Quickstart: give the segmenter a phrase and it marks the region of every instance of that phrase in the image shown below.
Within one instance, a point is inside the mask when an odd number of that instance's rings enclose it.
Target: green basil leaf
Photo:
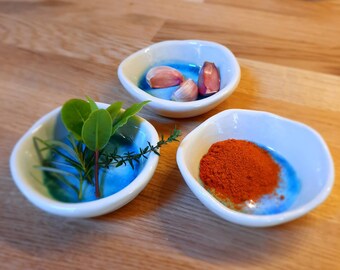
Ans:
[[[68,101],[62,106],[61,113],[62,122],[63,122],[67,130],[72,133],[77,140],[81,140],[81,134],[84,123],[88,118],[91,112],[91,109],[89,103],[83,100],[77,99],[72,99]]]
[[[82,131],[82,138],[87,147],[92,151],[96,151],[100,150],[105,147],[109,140],[111,136],[112,124],[112,120],[110,114],[104,109],[99,109],[92,112],[89,117],[85,122]]]
[[[117,131],[118,127],[119,128],[126,124],[130,118],[139,112],[146,104],[150,102],[151,101],[145,101],[143,102],[134,104],[123,112],[122,114],[118,116],[117,120],[113,125],[111,136],[112,135]]]
[[[123,102],[114,102],[116,103],[112,103],[106,110],[109,112],[113,122],[119,114],[122,107]]]
[[[92,112],[98,110],[98,107],[94,100],[87,96],[86,97],[90,105],[91,111]]]

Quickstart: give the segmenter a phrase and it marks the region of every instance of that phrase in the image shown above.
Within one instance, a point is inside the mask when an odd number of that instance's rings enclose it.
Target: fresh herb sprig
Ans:
[[[123,112],[122,109],[122,102],[116,102],[112,104],[106,109],[99,109],[96,104],[91,98],[87,97],[87,101],[76,99],[72,99],[68,101],[62,106],[61,113],[62,122],[69,132],[68,139],[69,143],[53,140],[43,140],[38,138],[34,138],[34,144],[41,162],[41,165],[35,167],[47,173],[51,178],[59,180],[68,186],[77,193],[79,201],[82,199],[82,195],[89,184],[94,186],[96,198],[101,198],[99,186],[99,169],[111,166],[117,167],[129,164],[134,169],[133,161],[139,163],[141,158],[147,158],[147,155],[152,152],[159,155],[158,149],[162,146],[177,140],[180,135],[180,131],[175,129],[166,140],[161,135],[161,140],[155,145],[148,144],[144,149],[140,149],[139,153],[129,152],[119,155],[117,147],[112,153],[106,153],[105,148],[112,136],[116,133],[118,129],[125,125],[131,117],[138,113],[149,101],[134,104]],[[72,177],[79,180],[79,188],[68,181],[67,177]],[[55,156],[60,156],[62,161],[56,161]],[[45,150],[54,155],[44,155]]]
[[[100,198],[99,178],[99,153],[108,143],[111,137],[115,134],[118,129],[126,124],[130,118],[140,111],[149,101],[134,104],[123,112],[121,113],[122,102],[116,102],[112,104],[106,109],[99,109],[96,103],[91,98],[87,97],[88,102],[80,99],[72,99],[68,101],[62,106],[61,115],[62,120],[67,130],[79,141],[84,143],[86,147],[94,152],[94,176],[95,194],[97,198]]]
[[[134,161],[139,164],[140,159],[143,158],[147,159],[148,157],[147,155],[152,152],[156,154],[156,155],[160,155],[158,151],[161,147],[174,141],[178,142],[177,138],[181,135],[181,131],[175,128],[166,140],[162,134],[160,139],[156,145],[151,145],[149,141],[148,144],[144,149],[140,148],[138,153],[132,152],[128,152],[121,155],[117,154],[118,150],[119,149],[115,148],[112,153],[103,153],[102,160],[104,161],[100,164],[104,167],[114,166],[118,167],[129,164],[134,170],[133,160]]]

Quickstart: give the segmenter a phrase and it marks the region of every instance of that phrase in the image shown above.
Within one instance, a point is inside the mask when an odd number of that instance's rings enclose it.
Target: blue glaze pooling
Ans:
[[[173,93],[178,87],[179,86],[167,87],[169,88],[154,89],[150,87],[146,80],[146,75],[149,70],[153,67],[160,66],[168,66],[176,69],[182,73],[184,77],[185,81],[187,79],[191,79],[195,82],[197,83],[198,79],[199,72],[201,67],[197,65],[189,63],[179,62],[160,62],[147,69],[141,77],[138,84],[138,87],[153,96],[163,99],[170,100]],[[198,99],[202,98],[203,97],[199,97]]]
[[[117,168],[111,166],[109,169],[100,169],[99,175],[100,183],[101,196],[106,197],[118,192],[131,183],[138,175],[143,165],[134,162],[135,169],[132,169],[130,165],[123,165]],[[52,178],[45,173],[44,182],[51,196],[57,200],[64,202],[84,202],[96,200],[94,186],[88,185],[84,180],[83,199],[79,201],[76,192],[59,180]],[[139,152],[137,146],[129,139],[121,135],[114,135],[110,141],[106,148],[118,148],[118,154],[122,155],[127,152]],[[73,177],[66,176],[66,179],[78,188],[79,188],[79,181]],[[53,160],[63,162],[63,159],[59,156],[55,156]],[[72,169],[67,169],[69,173],[77,174],[76,170]],[[66,138],[63,142],[67,143]]]
[[[266,215],[282,213],[283,212],[290,208],[295,201],[301,189],[301,183],[297,176],[296,172],[286,159],[275,151],[273,149],[259,145],[258,146],[268,151],[274,160],[279,165],[281,169],[279,187],[275,190],[275,194],[263,196],[263,197],[255,203],[249,202],[243,207],[241,211],[245,213],[253,214],[258,215]]]

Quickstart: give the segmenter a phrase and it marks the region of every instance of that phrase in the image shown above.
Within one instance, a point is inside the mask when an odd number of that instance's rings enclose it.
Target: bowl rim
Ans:
[[[178,148],[176,157],[178,166],[185,181],[191,190],[204,205],[213,212],[222,218],[228,221],[242,225],[252,227],[265,227],[277,225],[293,220],[303,215],[312,210],[325,201],[329,195],[334,184],[335,173],[334,170],[334,163],[328,147],[321,135],[314,129],[307,125],[302,123],[270,112],[244,109],[227,109],[209,118],[188,134],[182,141]],[[329,165],[329,175],[325,182],[324,186],[315,197],[305,204],[295,209],[289,209],[281,213],[265,215],[255,215],[239,212],[228,208],[216,199],[192,176],[184,162],[184,152],[183,148],[186,143],[193,135],[198,134],[204,129],[206,125],[227,115],[237,112],[236,113],[254,114],[263,115],[296,125],[309,131],[317,140],[320,144],[327,157],[327,161]]]
[[[240,66],[234,54],[225,46],[212,41],[190,39],[188,40],[169,40],[158,42],[137,51],[130,55],[121,62],[118,68],[118,76],[125,89],[132,95],[139,98],[141,100],[151,100],[150,106],[156,103],[162,106],[163,109],[169,109],[175,106],[180,109],[205,107],[215,103],[229,96],[235,90],[239,83],[241,75],[241,71]],[[231,65],[235,71],[235,74],[227,84],[216,93],[200,100],[184,102],[180,102],[159,98],[151,95],[141,89],[126,76],[123,70],[127,62],[129,62],[138,56],[146,53],[151,50],[156,50],[160,47],[177,45],[178,46],[185,45],[187,44],[191,44],[195,46],[208,45],[216,48],[230,60]]]
[[[135,197],[131,198],[124,203],[123,200],[134,195],[137,195],[146,185],[150,180],[158,164],[159,156],[157,155],[150,155],[147,160],[143,168],[132,182],[120,191],[106,197],[86,202],[79,202],[71,203],[59,201],[50,197],[45,196],[31,186],[28,180],[26,180],[20,172],[18,163],[21,155],[21,149],[26,141],[32,138],[34,131],[49,121],[57,117],[62,107],[60,106],[47,113],[37,120],[24,134],[17,142],[13,148],[9,161],[12,178],[19,189],[28,200],[36,206],[41,209],[54,214],[71,217],[91,217],[107,213],[111,211],[107,211],[107,207],[118,205],[118,207],[114,207],[114,210],[124,205]],[[151,135],[150,143],[158,142],[158,133],[152,124],[145,119],[136,115],[135,117],[140,120],[145,128],[145,131]],[[109,106],[109,104],[96,102],[99,108],[105,108]]]

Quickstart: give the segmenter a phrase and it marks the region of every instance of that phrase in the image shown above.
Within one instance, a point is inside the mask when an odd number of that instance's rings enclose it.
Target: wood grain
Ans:
[[[8,162],[13,145],[37,119],[70,98],[89,95],[96,100],[109,103],[121,99],[127,107],[134,102],[120,84],[116,74],[119,63],[131,53],[155,42],[168,39],[209,39],[226,45],[237,55],[242,71],[241,83],[232,96],[209,113],[189,119],[171,119],[158,116],[144,108],[140,115],[149,120],[159,132],[167,135],[175,125],[182,130],[184,136],[206,119],[225,109],[240,108],[269,111],[310,125],[324,137],[333,156],[336,172],[340,171],[340,1],[264,0],[222,1],[218,0],[162,1],[65,0],[61,1],[0,1],[0,201],[0,269],[246,269],[338,269],[340,244],[340,187],[338,175],[331,195],[322,205],[304,217],[284,225],[265,229],[252,229],[228,223],[208,211],[196,198],[185,184],[178,170],[175,160],[177,145],[173,144],[164,148],[155,174],[149,184],[137,198],[119,210],[98,218],[76,220],[53,216],[36,209],[21,195],[11,178]]]

